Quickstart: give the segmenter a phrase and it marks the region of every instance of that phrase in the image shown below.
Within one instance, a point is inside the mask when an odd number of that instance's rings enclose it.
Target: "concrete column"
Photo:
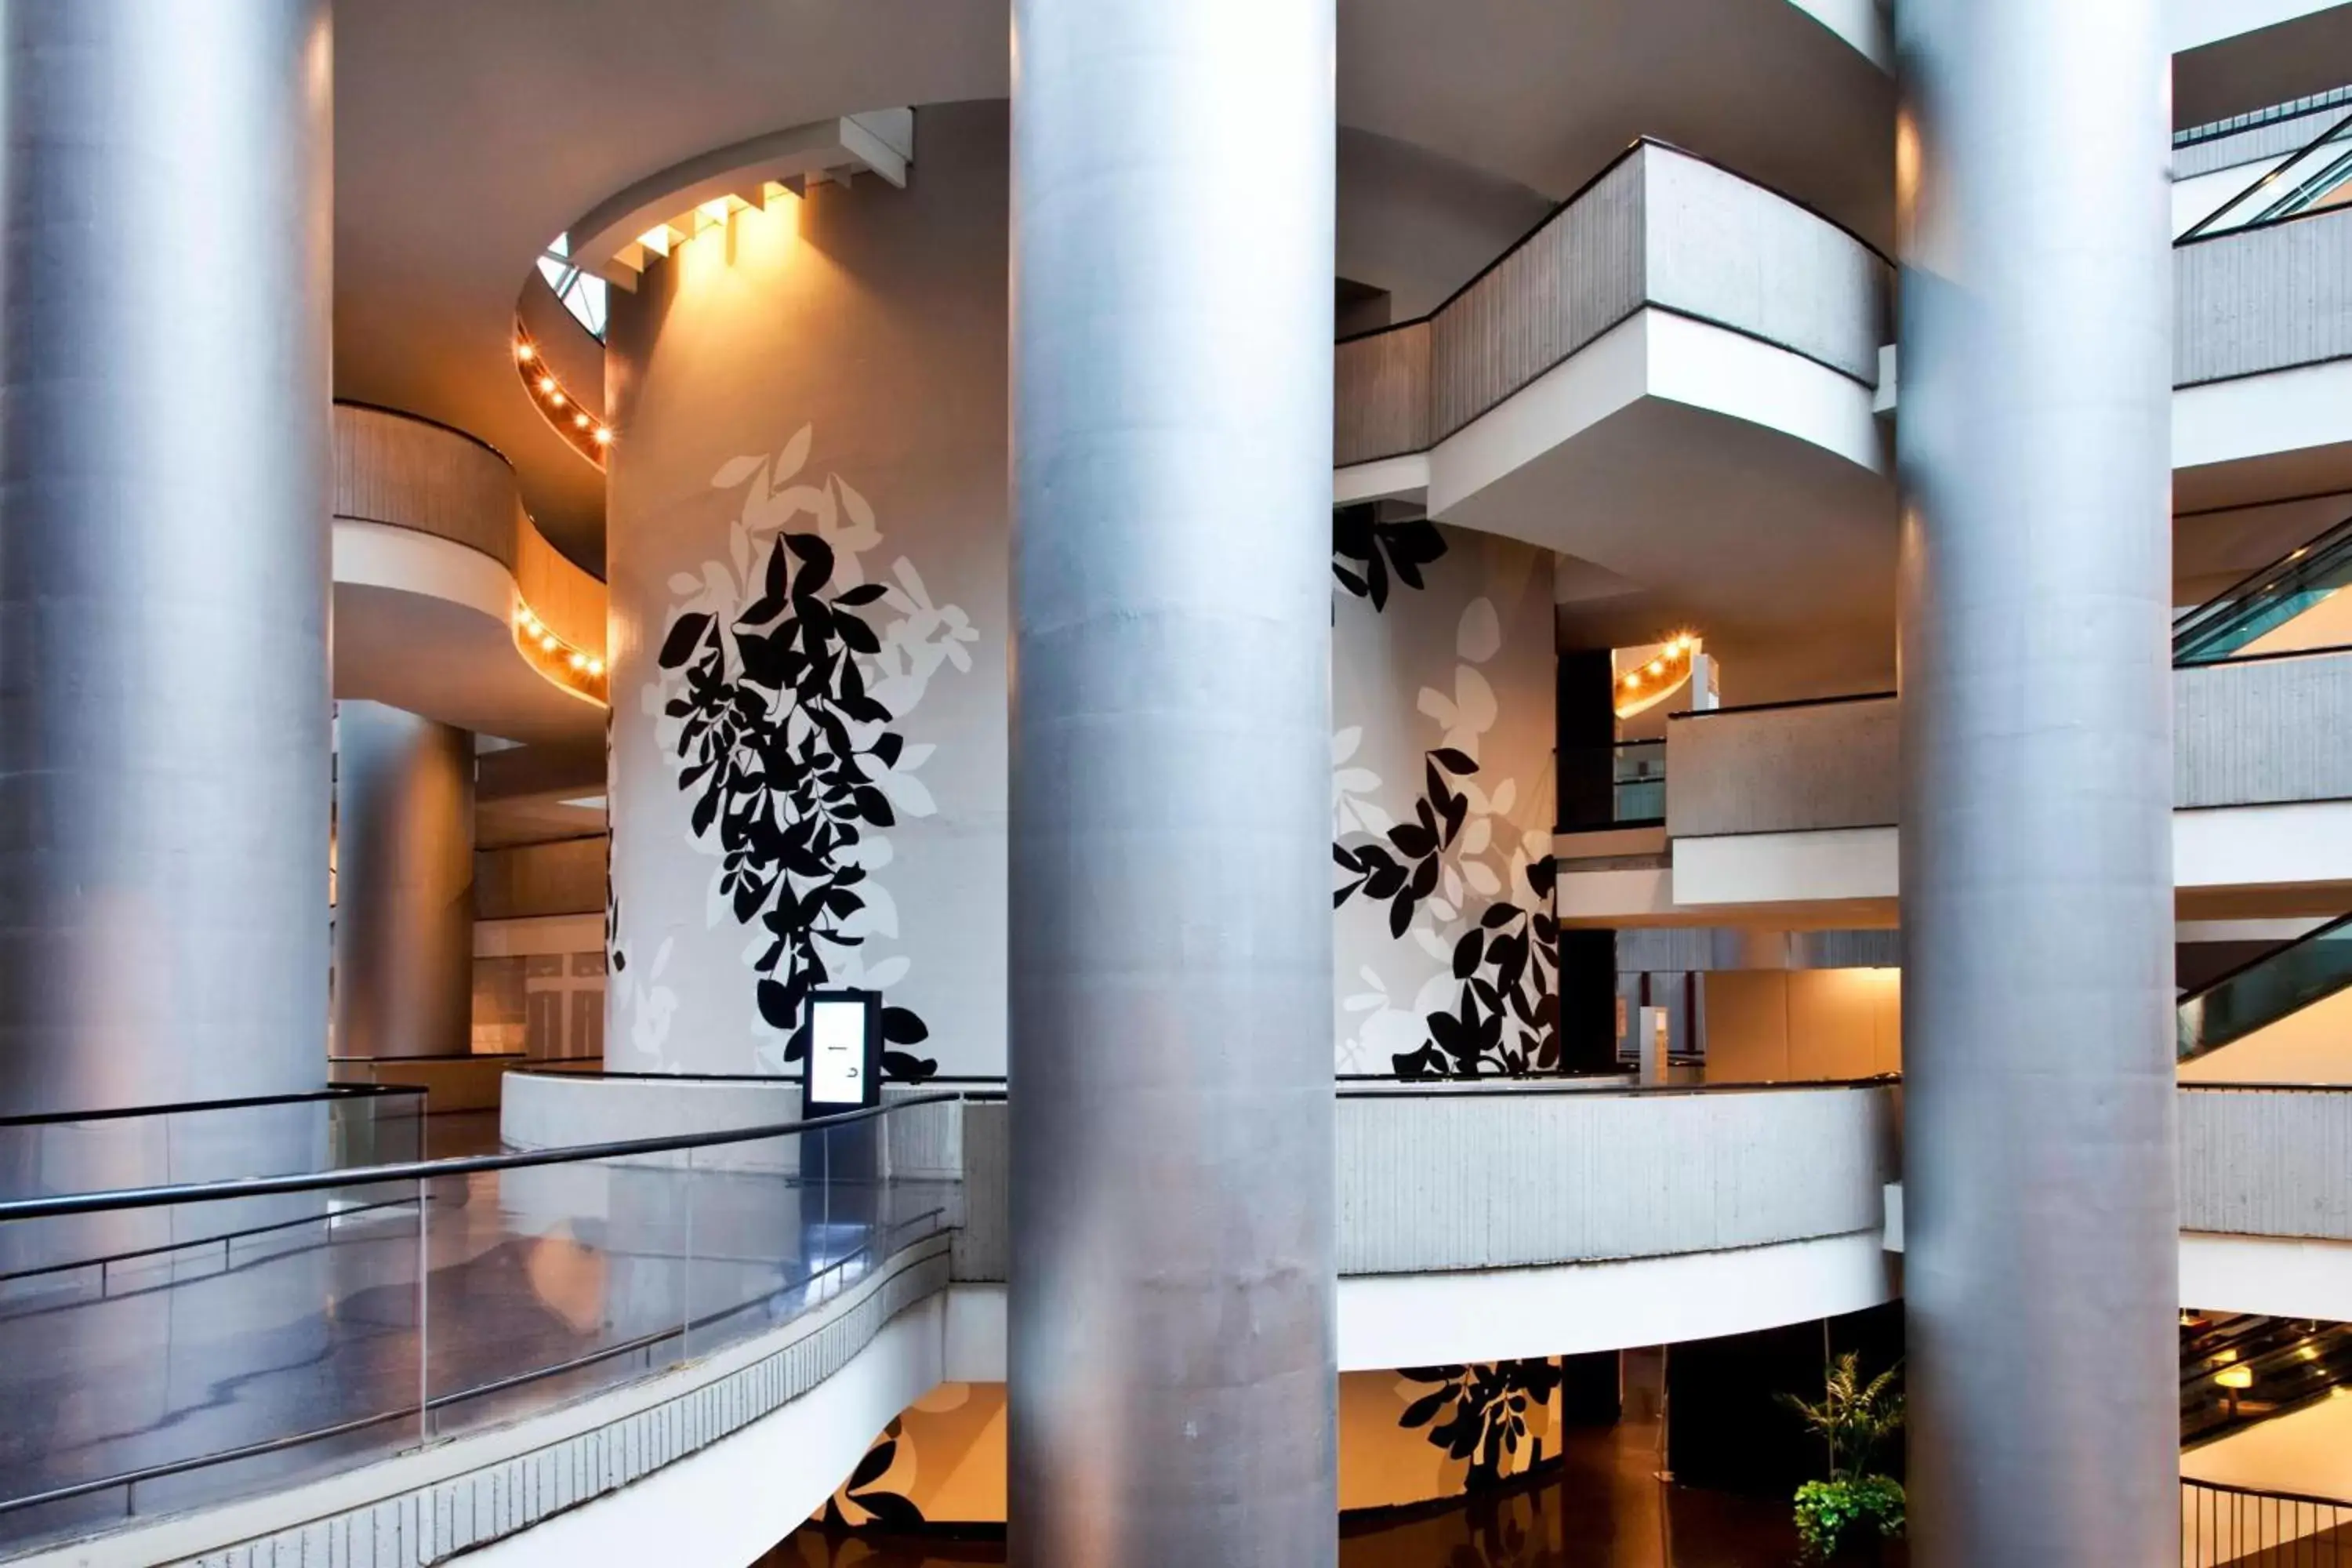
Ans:
[[[115,1105],[316,1088],[323,1081],[327,999],[329,464],[331,51],[326,0],[225,0],[195,5],[134,0],[7,0],[0,5],[0,1110]]]
[[[2158,0],[1899,0],[1902,402],[1897,447],[1904,490],[1900,584],[1906,1194],[1912,1557],[1923,1568],[2006,1563],[2147,1568],[2178,1561],[2177,1244],[2172,1127],[2168,433],[2170,353],[2168,61]]]
[[[1013,312],[1015,626],[1010,836],[1012,1229],[1009,1444],[1011,1562],[1034,1568],[1315,1568],[1336,1561],[1328,568],[1334,142],[1333,0],[1017,0],[1013,9]]]
[[[466,732],[380,703],[345,700],[338,708],[334,1048],[338,1055],[379,1058],[454,1055],[469,1050],[472,969],[474,769],[472,737]]]

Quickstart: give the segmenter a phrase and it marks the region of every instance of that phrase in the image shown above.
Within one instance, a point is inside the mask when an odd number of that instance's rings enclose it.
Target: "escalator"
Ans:
[[[2334,121],[2313,140],[2284,158],[2248,189],[2237,195],[2182,233],[2175,242],[2178,246],[2292,219],[2352,203],[2352,114]]]
[[[2217,663],[2241,655],[2264,637],[2315,607],[2352,581],[2352,518],[2347,518],[2179,618],[2173,629],[2173,660],[2176,668]]]
[[[2182,1061],[2200,1057],[2326,999],[2352,984],[2352,915],[2347,915],[2260,955],[2180,998],[2178,1012],[2178,1056]],[[2212,664],[2245,656],[2247,649],[2352,583],[2352,518],[2347,518],[2178,619],[2172,635],[2175,668]]]
[[[2243,1314],[2183,1312],[2179,1333],[2181,1438],[2184,1448],[2208,1443],[2255,1423],[2300,1409],[2352,1384],[2352,1324]]]
[[[2352,983],[2352,915],[2346,915],[2266,952],[2181,998],[2177,1009],[2177,1056],[2182,1062],[2202,1056],[2330,997]]]

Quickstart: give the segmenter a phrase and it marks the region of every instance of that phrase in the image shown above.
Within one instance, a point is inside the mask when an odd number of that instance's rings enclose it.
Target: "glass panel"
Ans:
[[[1665,742],[1662,740],[1618,742],[1610,746],[1564,747],[1558,752],[1559,798],[1556,827],[1561,831],[1590,831],[1627,825],[1643,825],[1663,821],[1665,812]]]
[[[1664,740],[1620,743],[1615,749],[1613,775],[1614,819],[1620,823],[1662,821],[1665,815],[1665,744]]]
[[[835,1300],[901,1247],[961,1223],[960,1103],[938,1100],[845,1124],[687,1150],[331,1185],[314,1191],[0,1219],[0,1552],[135,1517],[266,1491],[622,1384],[756,1336]],[[56,1124],[4,1148],[22,1188],[109,1190],[131,1173],[163,1185],[176,1163],[209,1175],[236,1160],[229,1129],[285,1133],[222,1110]],[[414,1095],[330,1097],[257,1110],[300,1116],[342,1151],[393,1148],[418,1135]]]
[[[2215,1049],[2326,997],[2352,983],[2352,916],[2346,916],[2267,954],[2182,1001],[2178,1010],[2178,1052],[2183,1059]]]
[[[0,1397],[10,1413],[0,1432],[0,1540],[7,1547],[288,1485],[415,1440],[418,1215],[414,1184],[373,1184],[313,1192],[7,1222],[0,1226]]]
[[[2284,159],[2247,190],[2235,196],[2186,231],[2181,239],[2202,238],[2336,205],[2352,196],[2352,115],[2336,121],[2311,142]]]
[[[2352,583],[2352,519],[2347,519],[2181,618],[2173,630],[2175,664],[2206,664],[2229,658]]]

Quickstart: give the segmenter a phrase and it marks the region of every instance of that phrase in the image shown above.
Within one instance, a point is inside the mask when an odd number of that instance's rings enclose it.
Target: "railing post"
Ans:
[[[417,1271],[415,1312],[417,1333],[418,1440],[421,1446],[430,1442],[429,1348],[429,1236],[428,1222],[429,1193],[428,1179],[420,1175],[416,1181],[417,1201]]]
[[[693,1312],[692,1280],[694,1256],[694,1177],[695,1150],[688,1148],[686,1152],[685,1240],[681,1283],[682,1309],[680,1362],[689,1361],[691,1356],[690,1336]]]

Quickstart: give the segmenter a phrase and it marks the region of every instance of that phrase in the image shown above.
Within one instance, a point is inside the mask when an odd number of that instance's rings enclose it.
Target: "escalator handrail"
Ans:
[[[2198,989],[2177,999],[2176,1008],[2203,1000],[2224,985],[2292,950],[2325,938],[2352,923],[2352,911],[2316,927],[2301,936],[2271,948],[2251,959],[2224,972]],[[2315,1085],[2303,1087],[2333,1087]],[[2249,1085],[2242,1087],[2269,1087]]]
[[[2303,186],[2264,207],[2261,216],[2222,228],[2211,228],[2217,219],[2278,181],[2284,172],[2352,126],[2352,113],[2333,121],[2318,136],[2284,155],[2258,181],[2228,198],[2172,241],[2175,247],[2266,226],[2306,215],[2315,209],[2275,216],[2278,206],[2301,193]]]
[[[2294,567],[2306,556],[2315,563],[2342,546],[2352,545],[2352,516],[2347,516],[2294,549],[2247,575],[2183,616],[2173,630],[2174,660],[2177,666],[2182,658],[2182,628],[2190,626],[2203,633],[2210,628],[2199,624],[2201,618],[2242,595],[2250,602],[2274,584],[2263,582]]]

